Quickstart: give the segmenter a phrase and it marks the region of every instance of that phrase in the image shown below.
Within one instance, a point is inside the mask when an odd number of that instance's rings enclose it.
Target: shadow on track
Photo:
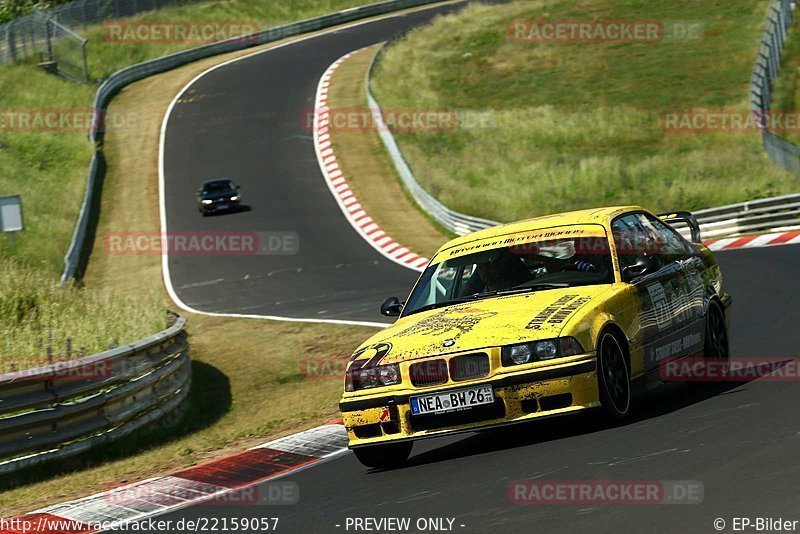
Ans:
[[[626,426],[674,412],[716,396],[735,394],[748,382],[727,383],[719,382],[707,384],[701,387],[691,387],[681,384],[665,384],[638,398],[636,408],[630,419],[620,422],[605,416],[599,409],[589,410],[583,413],[540,420],[491,430],[479,431],[455,443],[412,456],[402,469],[406,467],[414,467],[449,460],[522,447],[598,432],[621,426]]]
[[[252,211],[252,207],[249,205],[241,205],[237,209],[233,209],[222,211],[213,212],[205,214],[204,217],[210,218],[217,217],[226,216],[230,216]]]

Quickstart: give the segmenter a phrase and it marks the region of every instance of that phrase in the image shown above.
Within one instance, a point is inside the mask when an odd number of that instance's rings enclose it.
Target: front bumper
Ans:
[[[211,213],[231,211],[237,211],[240,207],[240,201],[228,201],[226,202],[215,202],[211,204],[200,204],[201,210],[205,213]]]
[[[349,447],[353,448],[381,443],[414,440],[517,423],[539,418],[571,413],[600,405],[596,373],[596,357],[592,354],[581,360],[550,367],[459,383],[455,386],[421,390],[407,390],[386,395],[341,400],[340,408],[349,439]],[[457,390],[488,384],[492,385],[496,403],[460,412],[431,415],[416,416],[411,413],[409,397]]]

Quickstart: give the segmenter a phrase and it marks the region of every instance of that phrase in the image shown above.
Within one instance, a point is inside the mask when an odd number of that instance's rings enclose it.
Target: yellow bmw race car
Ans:
[[[382,314],[399,317],[395,324],[370,338],[350,357],[340,407],[352,450],[364,466],[383,468],[400,465],[410,456],[413,440],[527,421],[599,407],[615,418],[629,416],[636,386],[651,386],[663,381],[659,368],[665,361],[688,357],[727,358],[730,296],[723,291],[721,271],[709,250],[700,241],[699,228],[693,216],[685,212],[656,216],[636,206],[586,210],[537,218],[482,230],[450,241],[435,254],[404,303],[393,297],[382,303]],[[685,225],[693,237],[687,241],[672,225]]]

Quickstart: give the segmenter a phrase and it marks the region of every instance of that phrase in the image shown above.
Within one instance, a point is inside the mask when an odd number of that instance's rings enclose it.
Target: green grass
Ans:
[[[662,129],[663,112],[700,108],[747,112],[748,82],[766,13],[766,2],[747,0],[710,1],[668,0],[529,0],[498,6],[473,5],[460,14],[438,18],[433,25],[416,30],[390,48],[379,66],[374,80],[377,96],[383,108],[448,109],[484,112],[490,119],[489,126],[478,128],[459,127],[453,131],[400,133],[397,138],[416,176],[431,193],[455,210],[502,221],[596,205],[636,203],[657,210],[696,209],[798,190],[800,179],[773,166],[764,155],[758,133],[675,133]],[[704,24],[702,40],[628,43],[547,43],[513,42],[508,36],[509,23],[516,19],[600,19],[689,20]]]
[[[9,129],[0,129],[0,195],[21,194],[26,229],[17,236],[15,244],[8,236],[0,235],[0,258],[16,257],[21,263],[49,271],[55,275],[60,272],[67,247],[72,234],[83,194],[88,165],[93,150],[84,131],[28,132],[16,131]],[[91,107],[92,89],[47,74],[33,67],[25,66],[0,66],[0,113],[33,111],[42,109],[87,110]]]
[[[156,20],[164,22],[183,20],[196,21],[240,21],[255,22],[260,30],[369,3],[369,0],[228,0],[220,2],[208,2],[192,3],[182,6],[162,9],[156,12],[141,13],[131,18],[141,20]],[[80,33],[89,39],[87,47],[88,65],[91,78],[104,78],[117,70],[130,64],[143,61],[196,46],[202,43],[189,44],[177,43],[143,43],[131,44],[106,41],[102,27],[94,27]]]
[[[63,266],[63,258],[71,238],[84,192],[87,168],[93,150],[85,131],[75,130],[42,132],[7,129],[0,132],[0,195],[21,194],[25,229],[14,236],[0,234],[0,372],[7,372],[74,358],[108,349],[110,345],[129,343],[166,328],[165,309],[157,294],[142,293],[134,297],[118,298],[113,292],[59,285],[58,278]],[[66,81],[29,66],[0,68],[0,109],[7,112],[53,109],[88,112],[93,94],[92,88]]]
[[[132,342],[164,329],[167,322],[158,291],[146,291],[134,298],[121,296],[109,290],[86,291],[71,284],[62,285],[46,271],[22,266],[12,260],[0,262],[0,373],[43,365],[103,351],[113,346]]]
[[[0,346],[2,358],[18,360],[40,354],[52,335],[60,347],[69,336],[73,339],[74,356],[82,345],[89,352],[107,347],[110,341],[129,342],[163,328],[164,306],[148,295],[132,296],[118,302],[110,293],[98,293],[89,288],[58,288],[54,284],[63,268],[63,257],[69,245],[84,193],[87,172],[93,149],[84,130],[19,131],[10,126],[9,117],[19,111],[25,114],[42,110],[67,110],[66,114],[89,112],[96,87],[80,85],[45,73],[30,61],[19,66],[0,66],[0,195],[21,194],[26,229],[14,238],[0,234],[0,271],[3,275],[0,291],[11,298],[29,298],[16,294],[19,286],[9,274],[47,288],[35,296],[37,313],[48,320],[16,322],[14,314],[0,317],[5,346]],[[367,3],[362,0],[296,0],[290,3],[279,0],[233,0],[224,2],[203,2],[141,14],[136,18],[161,21],[178,20],[256,20],[264,28]],[[91,79],[103,78],[128,65],[198,45],[190,43],[124,45],[104,40],[102,27],[92,27],[81,33],[89,38],[88,54]],[[96,332],[97,339],[87,338],[87,332]]]

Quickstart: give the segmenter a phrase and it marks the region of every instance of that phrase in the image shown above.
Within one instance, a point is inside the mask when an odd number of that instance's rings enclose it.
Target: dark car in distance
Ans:
[[[216,179],[204,182],[197,192],[198,211],[204,216],[221,211],[238,211],[241,206],[241,196],[239,190],[241,188],[229,179]]]

